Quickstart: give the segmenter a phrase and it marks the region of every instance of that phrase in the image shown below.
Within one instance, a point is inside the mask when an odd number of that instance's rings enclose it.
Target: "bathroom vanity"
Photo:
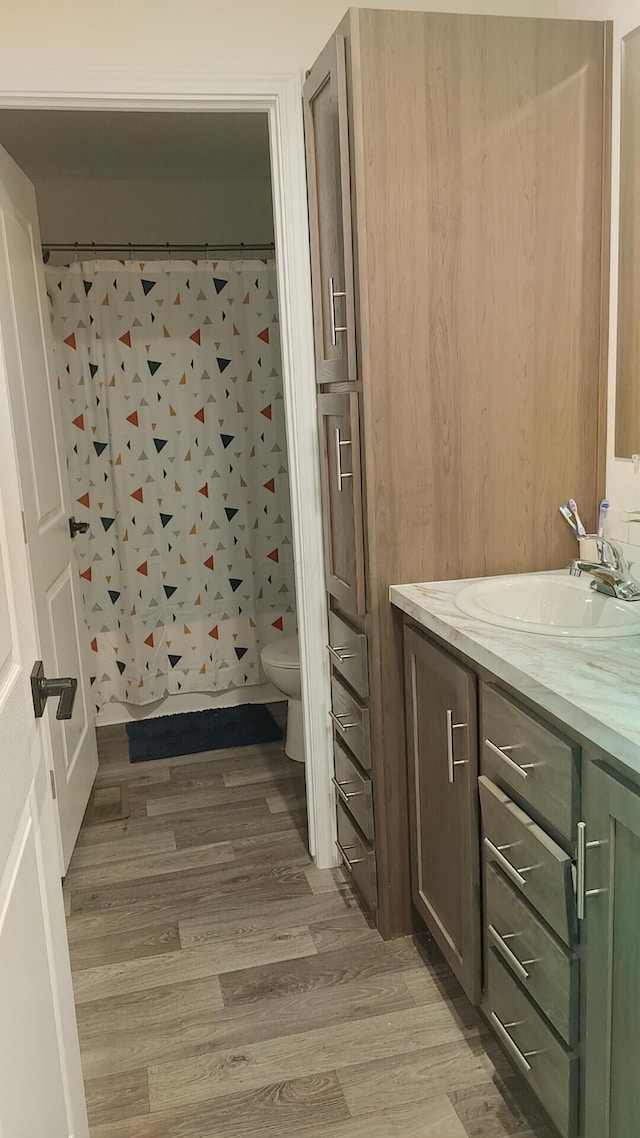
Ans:
[[[403,627],[413,903],[472,1000],[479,1005],[516,1069],[524,1076],[563,1138],[628,1138],[637,1132],[640,1113],[640,712],[640,638],[628,633],[637,621],[635,611],[622,635],[597,627],[569,636],[535,635],[487,623],[461,610],[473,581],[391,587],[391,598]],[[525,588],[540,575],[519,578]],[[562,589],[567,578],[550,574]],[[590,603],[587,581],[583,581],[584,601]]]

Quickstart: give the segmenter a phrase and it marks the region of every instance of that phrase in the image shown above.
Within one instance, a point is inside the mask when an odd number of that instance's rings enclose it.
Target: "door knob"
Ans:
[[[43,661],[36,661],[31,673],[31,683],[32,695],[35,717],[39,718],[43,716],[48,697],[59,698],[56,716],[58,720],[71,720],[78,683],[77,678],[65,677],[47,679],[44,674]]]
[[[77,521],[73,515],[69,519],[69,528],[72,540],[78,534],[84,534],[88,532],[89,528],[89,522]]]

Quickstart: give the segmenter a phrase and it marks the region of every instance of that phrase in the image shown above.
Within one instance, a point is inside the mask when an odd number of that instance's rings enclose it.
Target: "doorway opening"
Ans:
[[[203,106],[194,112],[182,107],[174,112],[168,109],[137,111],[133,105],[125,110],[96,109],[51,110],[41,102],[37,109],[33,104],[0,112],[0,140],[34,179],[41,208],[42,237],[49,254],[47,272],[56,292],[63,293],[67,286],[68,308],[72,305],[73,286],[68,284],[74,273],[85,279],[79,268],[90,251],[80,249],[80,245],[112,246],[113,257],[149,266],[150,245],[169,246],[167,253],[172,271],[176,272],[179,262],[172,259],[178,253],[192,260],[204,252],[204,262],[231,251],[214,246],[237,245],[242,256],[254,248],[251,240],[259,246],[270,245],[269,236],[274,240],[277,261],[283,255],[277,271],[276,294],[284,311],[283,387],[280,396],[285,412],[287,437],[293,466],[292,517],[290,548],[296,549],[295,583],[277,582],[277,588],[284,588],[291,598],[297,593],[300,616],[303,700],[305,705],[305,742],[307,758],[310,848],[321,865],[334,862],[329,781],[329,759],[326,678],[321,644],[322,628],[317,619],[323,608],[321,565],[317,563],[321,544],[317,485],[314,477],[309,481],[309,437],[301,438],[300,423],[309,417],[312,374],[308,379],[308,394],[303,398],[304,388],[296,376],[296,386],[292,382],[292,351],[300,353],[299,336],[305,341],[309,361],[310,319],[305,329],[299,322],[293,327],[299,313],[292,312],[291,268],[296,259],[283,218],[284,185],[282,156],[275,147],[280,124],[273,105],[259,109],[253,107],[225,114],[202,114]],[[140,702],[113,698],[118,685],[102,679],[110,673],[105,668],[93,682],[101,686],[99,715],[105,724],[121,718],[140,718]],[[217,157],[218,171],[222,168],[218,193],[234,203],[236,229],[229,224],[226,232],[210,233],[223,216],[219,209],[211,209],[211,186],[205,191],[204,159],[210,162],[212,153]],[[179,689],[160,693],[159,700],[181,700],[181,706],[169,707],[158,702],[151,714],[192,709],[185,697],[200,695],[200,704],[237,702],[241,685],[224,689],[235,694],[184,692],[179,680]],[[234,170],[228,164],[225,170],[219,156],[225,147],[203,144],[203,131],[213,122],[224,135],[232,153],[231,164],[236,163],[235,175],[242,173],[249,176],[235,180],[244,182],[245,203],[242,209],[241,194],[233,191]],[[171,184],[173,207],[167,205],[170,195],[138,194],[136,206],[132,192],[136,180],[151,183],[150,174]],[[278,633],[295,631],[295,605],[284,605],[288,611],[275,615],[270,627],[281,623]],[[145,159],[146,169],[141,168],[139,148],[137,158],[126,171],[123,165],[135,150],[136,133],[151,143]],[[112,679],[124,674],[119,647],[112,644]],[[274,182],[265,195],[265,156],[268,168],[269,150],[275,159]],[[174,132],[168,143],[150,129],[153,120],[164,120],[163,125]],[[260,673],[259,644],[254,642],[252,669],[254,677]],[[66,170],[60,161],[64,147],[59,144],[67,131]],[[80,512],[85,491],[71,497]],[[273,689],[264,686],[259,698],[273,699]],[[90,180],[86,176],[88,156],[92,156],[94,167]],[[69,261],[69,252],[55,247],[64,244],[75,245]],[[187,220],[188,227],[179,238],[176,227]],[[167,657],[184,656],[168,645]],[[98,517],[98,528],[112,515],[102,513]],[[109,590],[111,573],[104,573],[103,585]],[[246,226],[240,231],[236,225],[243,214]],[[176,209],[175,204],[180,193],[183,198],[182,209]],[[278,477],[287,471],[283,462],[278,466]],[[105,494],[95,499],[103,511]],[[155,584],[165,592],[166,577]],[[282,566],[279,548],[273,547],[279,558],[273,564]],[[58,165],[54,170],[53,159],[58,144]],[[172,229],[167,228],[167,207],[171,215]],[[66,454],[76,446],[66,439]],[[94,251],[101,256],[110,252],[106,247]],[[191,179],[191,188],[191,197],[186,192],[185,183]],[[148,440],[149,446],[157,447],[153,433]],[[40,132],[39,145],[34,145],[33,135]],[[128,222],[126,235],[121,227],[126,216]],[[281,524],[286,529],[286,518],[280,510]],[[275,206],[276,222],[274,233],[272,201]],[[143,485],[133,489],[144,497]],[[262,169],[256,164],[256,154],[261,158]],[[154,634],[146,629],[143,641]],[[61,323],[70,318],[67,314],[61,314]],[[211,620],[207,635],[216,627]],[[92,568],[90,564],[80,570],[85,573]],[[84,414],[81,410],[67,422]],[[90,444],[104,441],[92,437]],[[152,274],[145,267],[146,281]],[[28,153],[31,130],[31,160]],[[206,213],[207,235],[203,232]],[[76,488],[81,490],[78,472]],[[41,164],[39,173],[36,168],[38,158]],[[167,154],[173,154],[172,167]],[[86,285],[81,285],[87,299]],[[123,175],[114,179],[114,172]],[[227,436],[233,432],[221,430]],[[185,620],[183,627],[191,628]],[[170,510],[159,510],[166,515]]]

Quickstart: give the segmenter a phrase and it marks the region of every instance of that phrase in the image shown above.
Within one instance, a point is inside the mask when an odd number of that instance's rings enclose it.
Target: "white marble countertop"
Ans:
[[[390,586],[390,601],[415,622],[514,689],[612,757],[616,766],[640,781],[640,636],[587,639],[549,636],[509,630],[466,616],[455,604],[455,595],[473,581],[464,580]]]

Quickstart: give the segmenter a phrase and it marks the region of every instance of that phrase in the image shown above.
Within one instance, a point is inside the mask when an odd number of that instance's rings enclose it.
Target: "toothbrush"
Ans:
[[[610,505],[609,500],[605,498],[600,502],[597,533],[599,537],[603,537],[605,517]]]
[[[577,534],[577,530],[572,513],[567,504],[563,504],[558,507],[560,512],[570,527],[575,536]]]
[[[568,505],[575,519],[575,528],[577,536],[586,536],[586,530],[579,516],[577,505],[575,500],[570,498],[568,501]]]

